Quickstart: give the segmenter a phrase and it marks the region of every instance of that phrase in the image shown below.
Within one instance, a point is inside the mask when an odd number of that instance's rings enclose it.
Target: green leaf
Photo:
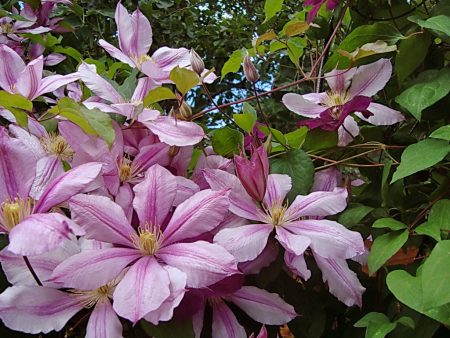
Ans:
[[[235,121],[238,126],[248,133],[251,132],[256,122],[256,116],[252,114],[233,114],[234,121]]]
[[[383,338],[397,327],[397,322],[391,323],[389,319],[385,314],[376,312],[370,312],[353,325],[356,327],[366,327],[366,333],[365,338]]]
[[[394,231],[399,230],[406,229],[407,225],[401,222],[391,218],[384,218],[376,220],[372,226],[374,228],[388,228]]]
[[[392,178],[391,183],[437,164],[445,158],[450,149],[447,141],[434,139],[426,139],[407,147],[402,154],[401,158],[401,162],[394,173]]]
[[[342,57],[338,51],[341,50],[351,52],[360,47],[368,43],[375,42],[379,40],[387,42],[390,45],[396,44],[403,37],[394,26],[386,23],[376,23],[371,25],[366,25],[360,26],[353,30],[341,43],[336,49],[327,62],[325,66],[325,71],[330,71],[338,65],[339,69],[344,69],[351,66],[349,59]]]
[[[285,154],[271,159],[271,173],[286,174],[290,176],[292,180],[292,188],[288,195],[289,202],[292,202],[297,195],[306,195],[312,186],[314,174],[314,166],[311,160],[304,151],[297,149],[291,149]]]
[[[165,322],[160,322],[157,326],[141,319],[140,323],[142,327],[145,332],[149,337],[160,338],[177,338],[181,337],[186,338],[194,338],[195,336],[192,325],[192,321],[188,320],[184,322],[177,322],[173,321]]]
[[[305,142],[302,148],[309,151],[315,151],[332,148],[336,146],[338,142],[338,137],[337,132],[331,132],[325,131],[318,129],[313,129],[308,132]]]
[[[242,113],[245,114],[250,114],[255,116],[256,118],[257,116],[257,114],[256,109],[247,102],[244,102],[242,108]]]
[[[392,166],[392,161],[391,159],[387,159],[383,168],[382,178],[381,183],[381,191],[382,203],[382,207],[386,206],[389,199],[389,188],[388,177],[389,177]]]
[[[269,128],[263,125],[259,125],[258,127],[267,137],[271,132],[276,141],[285,146],[286,146],[287,142],[285,137],[283,133],[280,131],[274,128],[270,128],[270,132],[269,129]]]
[[[414,84],[401,93],[395,100],[398,103],[409,111],[417,120],[421,120],[421,114],[424,109],[432,105],[446,96],[447,96],[450,91],[450,69],[446,68],[447,69],[436,70],[427,72],[428,76],[424,80]]]
[[[450,37],[450,17],[445,15],[440,15],[429,18],[427,21],[422,20],[418,20],[417,22],[421,27],[441,32],[445,34],[446,36]]]
[[[429,137],[433,138],[442,139],[448,141],[450,141],[450,125],[445,125],[447,126],[443,126],[436,130],[432,132],[430,136]]]
[[[129,100],[131,100],[132,97],[137,85],[137,79],[136,77],[138,73],[138,69],[134,68],[131,72],[130,74],[125,80],[122,85],[119,86],[119,93],[125,98]]]
[[[292,148],[300,148],[304,142],[306,138],[308,132],[308,128],[304,126],[299,128],[292,132],[288,133],[284,135],[288,145]]]
[[[423,302],[422,307],[427,310],[433,308],[446,304],[450,304],[450,239],[437,243],[430,255],[423,265],[421,281],[422,279]]]
[[[294,20],[293,20],[286,23],[281,33],[284,34],[289,37],[295,36],[301,34],[305,32],[309,29],[309,24],[304,21]]]
[[[144,107],[147,107],[157,102],[170,99],[176,99],[176,95],[169,88],[165,87],[158,87],[149,91],[147,95],[145,97],[143,101]]]
[[[430,309],[424,309],[422,303],[423,303],[422,278],[421,280],[422,269],[417,270],[417,277],[412,276],[407,272],[403,270],[398,270],[390,272],[386,278],[386,282],[389,289],[399,301],[411,308],[448,326],[450,325],[450,304],[434,307]]]
[[[18,124],[19,125],[26,128],[28,125],[28,115],[25,111],[31,111],[33,108],[33,103],[25,97],[19,94],[12,94],[5,91],[0,91],[0,106],[2,106],[6,109],[10,111],[15,117]]]
[[[408,230],[392,232],[382,235],[376,238],[372,245],[370,254],[368,258],[369,273],[372,274],[382,267],[384,263],[396,253],[398,252],[408,239]]]
[[[358,204],[356,205],[352,205],[339,215],[338,221],[341,225],[342,224],[348,228],[351,228],[355,226],[363,220],[368,214],[374,210],[374,208],[367,206]]]
[[[81,62],[82,58],[82,54],[72,47],[70,47],[56,46],[53,51],[59,53],[67,55],[71,57],[77,61],[77,62]]]
[[[450,230],[450,200],[448,199],[444,199],[437,201],[433,206],[428,217],[428,221],[429,223],[438,224],[441,229],[446,230]]]
[[[108,114],[103,112],[96,108],[92,109],[88,109],[82,105],[80,105],[80,111],[83,116],[88,122],[91,127],[95,130],[97,134],[105,140],[109,147],[111,147],[115,139],[115,132],[112,124],[112,120]]]
[[[299,61],[300,57],[302,56],[304,51],[304,47],[306,47],[306,44],[305,39],[298,37],[292,37],[294,38],[290,38],[287,42],[287,49],[288,55],[290,59],[295,65],[299,67],[300,66]]]
[[[266,0],[264,5],[264,9],[265,17],[264,23],[271,19],[273,17],[282,9],[282,6],[284,2],[284,0]]]
[[[229,128],[230,127],[227,127],[216,130],[212,136],[212,146],[214,151],[218,154],[226,157],[230,157],[235,154],[239,154],[241,148],[243,144],[243,134],[237,130]]]
[[[414,229],[415,232],[420,235],[426,235],[434,239],[439,242],[441,240],[441,236],[440,229],[439,225],[435,223],[435,224],[427,222],[425,222]]]
[[[402,324],[404,326],[408,327],[412,329],[415,329],[415,324],[414,320],[410,317],[406,316],[402,316],[402,317],[395,321],[398,323]]]
[[[221,71],[221,78],[223,79],[227,74],[231,72],[233,73],[237,72],[240,68],[242,63],[245,56],[249,52],[244,48],[243,48],[233,52],[229,59],[226,61]]]
[[[395,69],[399,82],[403,83],[406,78],[413,73],[416,68],[423,62],[429,50],[429,47],[432,41],[431,35],[427,33],[422,34],[415,34],[404,40],[400,41],[398,52],[395,59]]]
[[[169,77],[175,84],[178,90],[184,95],[190,90],[194,87],[199,84],[200,80],[198,74],[191,70],[177,66],[178,67],[174,67],[170,73]]]

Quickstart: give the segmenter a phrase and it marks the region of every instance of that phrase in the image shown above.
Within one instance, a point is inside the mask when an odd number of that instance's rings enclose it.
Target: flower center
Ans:
[[[54,133],[50,133],[48,136],[44,137],[40,140],[42,146],[45,152],[52,155],[55,155],[62,160],[68,161],[72,160],[74,153],[73,149],[70,146],[63,136]]]
[[[121,182],[125,182],[129,180],[131,178],[132,174],[132,164],[130,159],[126,158],[122,158],[119,163],[119,178]]]
[[[152,58],[146,54],[142,54],[144,55],[134,56],[132,58],[133,60],[136,64],[138,68],[145,62],[152,60]]]
[[[116,285],[118,281],[114,280],[113,281],[94,290],[89,291],[85,291],[73,289],[68,291],[74,294],[81,298],[81,301],[85,308],[90,308],[94,306],[101,300],[108,299],[108,298],[112,299],[113,292]]]
[[[279,205],[275,205],[270,209],[266,210],[267,215],[268,219],[268,223],[270,223],[274,225],[274,226],[278,226],[283,224],[285,220],[284,218],[285,212],[287,209],[287,205],[277,204]]]
[[[135,247],[140,250],[143,255],[149,255],[151,256],[155,254],[159,248],[161,243],[162,237],[163,236],[160,227],[152,224],[147,223],[143,226],[138,226],[138,233],[133,236],[132,240]]]
[[[15,226],[32,213],[33,201],[29,198],[24,200],[17,198],[12,201],[8,199],[4,202],[0,204],[0,224],[5,230],[10,231]]]
[[[0,23],[1,33],[6,34],[12,33],[14,32],[13,28],[13,24],[9,23],[2,23],[1,25]]]

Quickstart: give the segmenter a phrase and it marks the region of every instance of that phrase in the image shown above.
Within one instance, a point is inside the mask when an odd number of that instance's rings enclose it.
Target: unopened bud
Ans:
[[[191,49],[190,54],[190,61],[192,69],[200,76],[202,76],[201,75],[205,69],[205,66],[203,61],[201,57],[196,53],[194,49]]]
[[[179,112],[182,117],[187,120],[189,120],[192,116],[192,112],[191,108],[187,103],[183,101],[181,104],[181,106],[179,108]]]
[[[259,77],[259,74],[256,68],[247,54],[244,58],[243,63],[243,68],[244,74],[246,78],[248,81],[253,83],[258,81]]]

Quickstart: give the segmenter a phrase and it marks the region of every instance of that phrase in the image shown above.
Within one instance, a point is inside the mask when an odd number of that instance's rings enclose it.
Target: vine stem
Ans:
[[[23,256],[23,258],[27,267],[32,275],[34,279],[39,286],[43,286],[43,285],[39,278],[35,272],[27,256]]]

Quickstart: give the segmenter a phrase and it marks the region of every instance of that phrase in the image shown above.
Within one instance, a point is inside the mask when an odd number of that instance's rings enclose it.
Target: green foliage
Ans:
[[[284,2],[284,0],[265,0],[264,8],[265,16],[265,22],[269,20],[277,14],[282,8],[282,6]]]
[[[158,87],[149,91],[147,95],[145,97],[143,101],[144,106],[147,107],[153,104],[164,100],[175,99],[176,99],[176,95],[169,88],[163,87]]]
[[[235,154],[239,154],[243,144],[243,134],[237,130],[229,128],[230,127],[226,127],[217,130],[213,132],[212,139],[212,146],[215,152],[220,155],[227,157],[230,157]]]
[[[370,254],[368,258],[368,262],[369,272],[372,274],[378,270],[385,262],[401,249],[408,239],[408,230],[398,230],[400,231],[390,232],[380,236],[376,238],[372,245]]]
[[[385,314],[376,312],[370,312],[353,325],[356,327],[367,327],[365,337],[368,338],[382,338],[387,337],[385,336],[396,329],[398,323],[399,323],[414,330],[415,325],[414,321],[409,317],[402,317],[392,323]]]
[[[178,90],[184,95],[190,90],[194,87],[199,84],[200,80],[198,74],[190,70],[185,68],[181,68],[177,66],[177,67],[173,68],[169,75],[170,80],[174,82]]]
[[[31,101],[24,97],[19,94],[12,94],[5,91],[0,91],[0,105],[11,112],[15,117],[19,126],[27,127],[28,123],[28,116],[27,111],[31,111],[33,109],[33,105]]]
[[[257,119],[257,117],[253,114],[249,114],[243,113],[245,114],[233,114],[234,121],[235,121],[238,126],[248,133],[251,132],[254,126]]]

